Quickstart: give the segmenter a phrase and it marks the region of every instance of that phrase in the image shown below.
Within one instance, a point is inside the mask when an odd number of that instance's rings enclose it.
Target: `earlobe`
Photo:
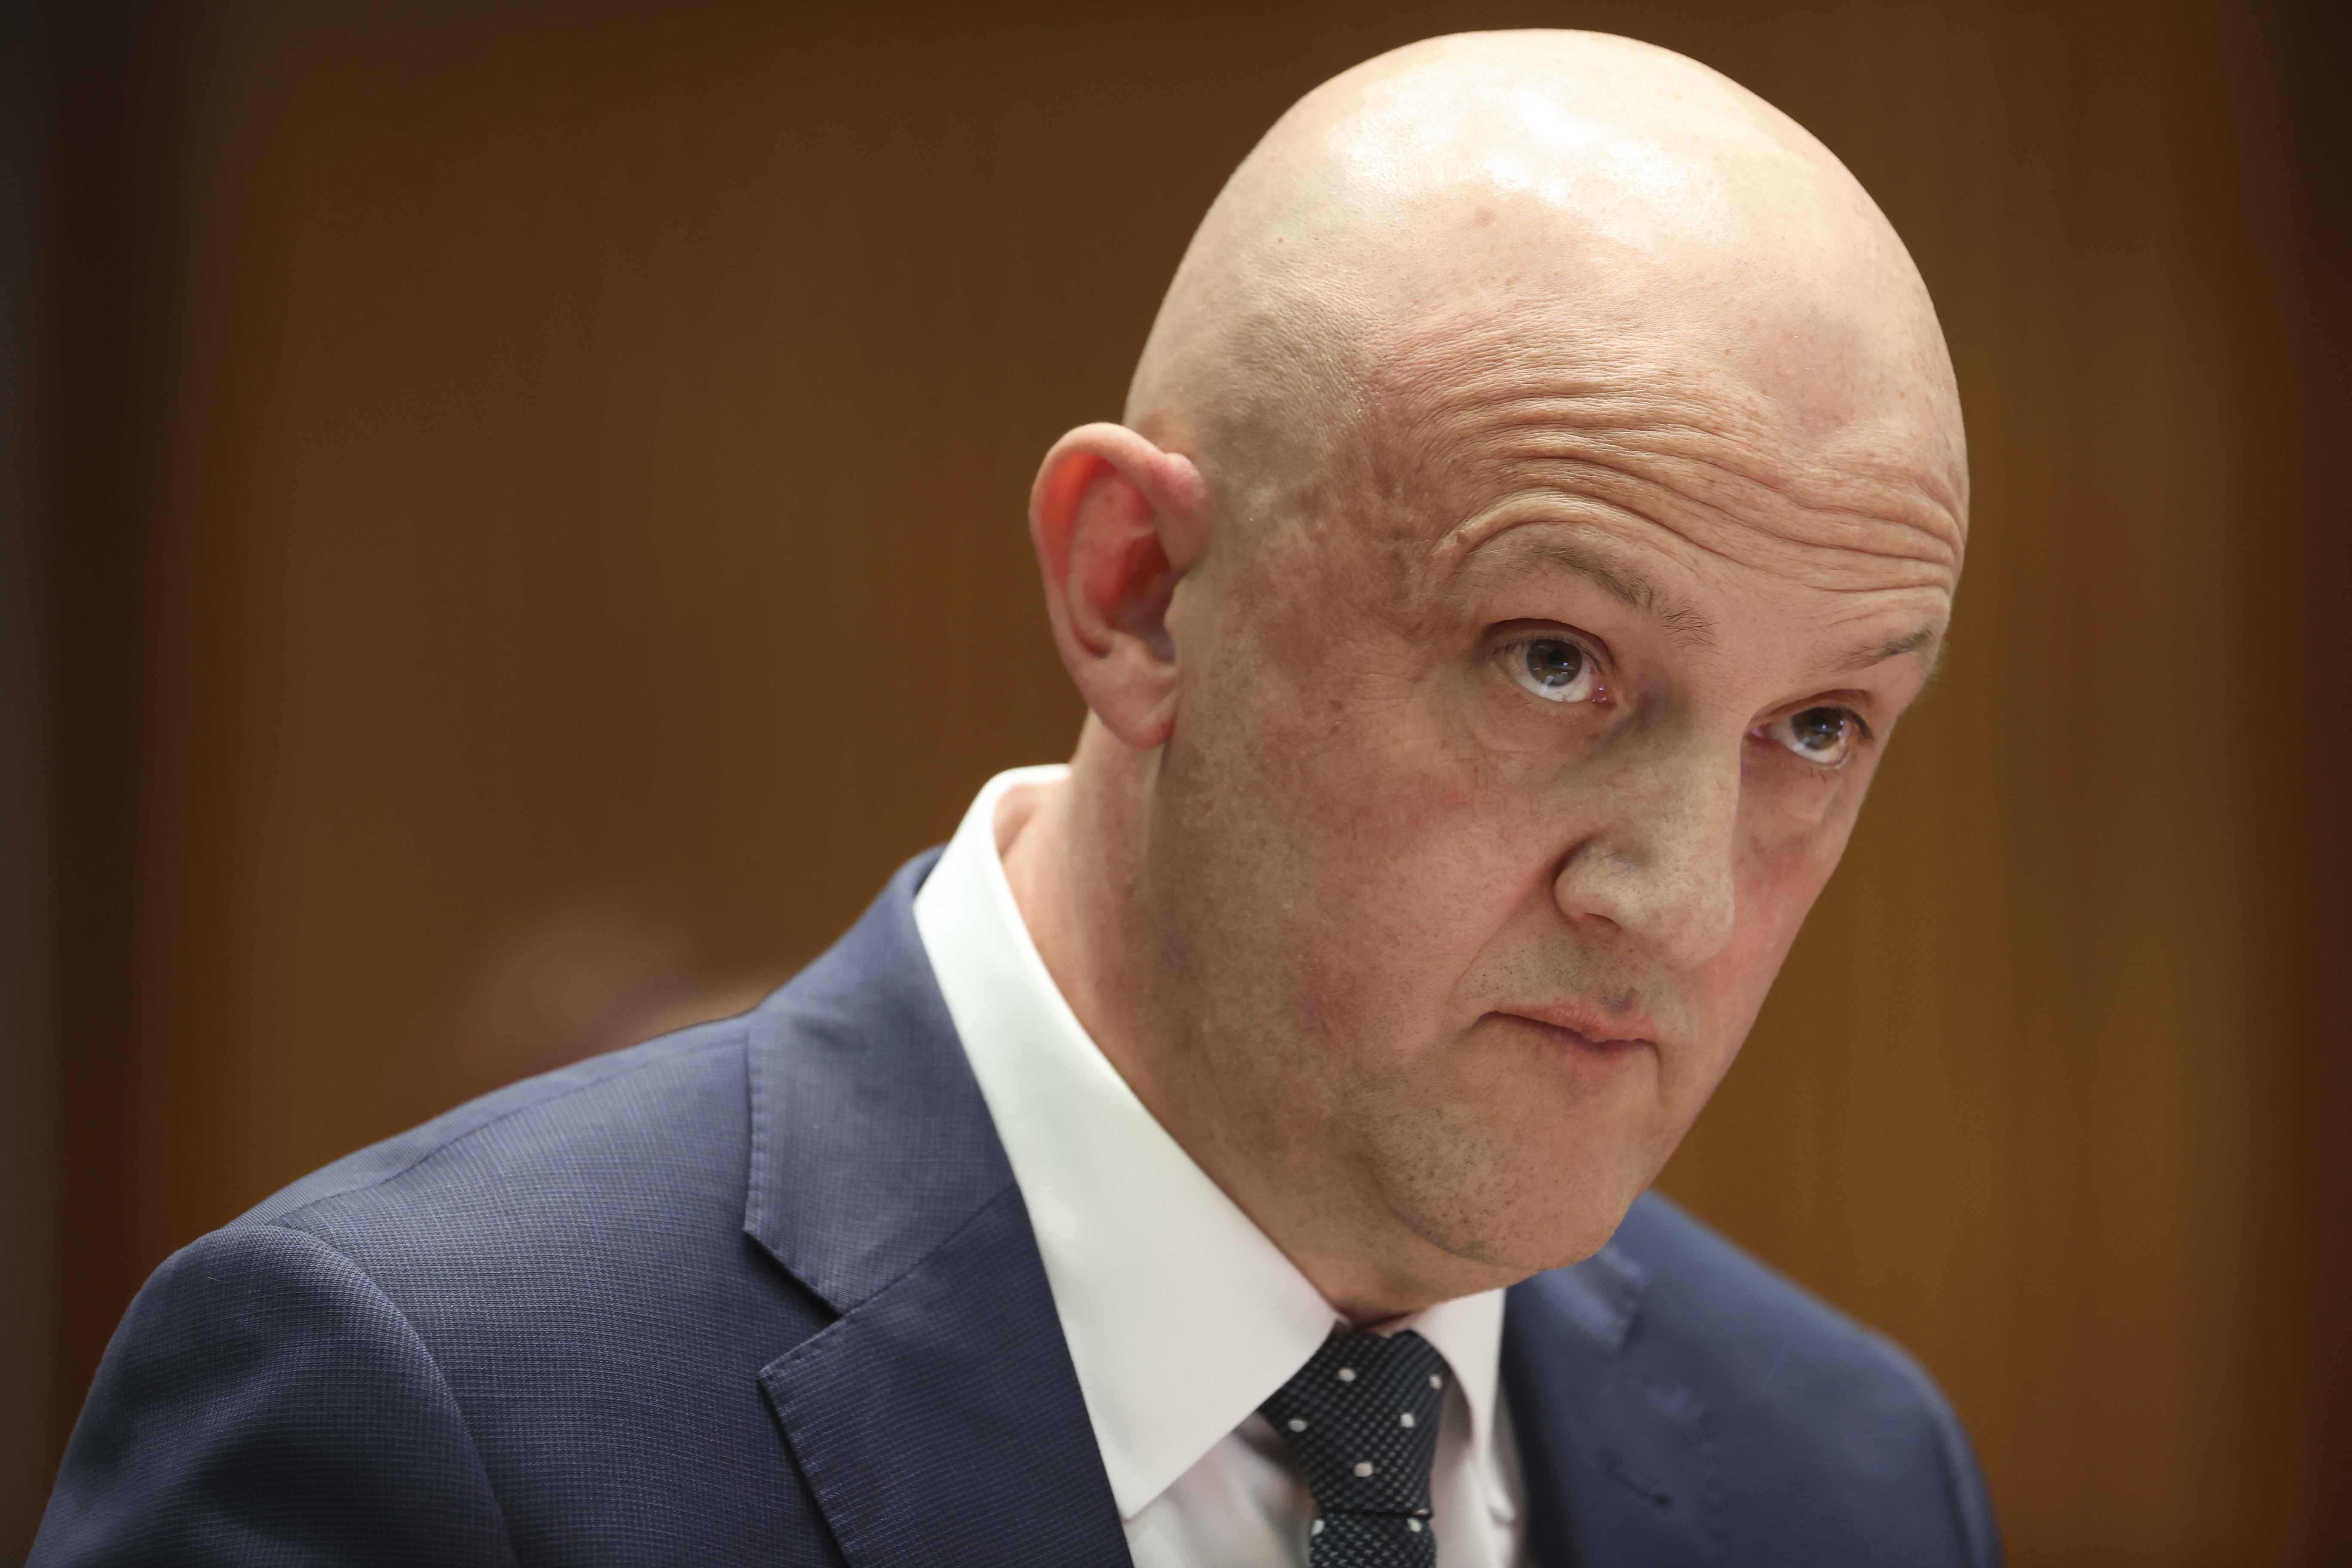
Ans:
[[[1178,653],[1167,619],[1177,584],[1200,559],[1204,547],[1198,471],[1188,458],[1169,453],[1124,426],[1097,423],[1071,431],[1046,455],[1033,489],[1030,520],[1057,647],[1090,708],[1114,736],[1136,750],[1151,750],[1163,743],[1173,724]]]

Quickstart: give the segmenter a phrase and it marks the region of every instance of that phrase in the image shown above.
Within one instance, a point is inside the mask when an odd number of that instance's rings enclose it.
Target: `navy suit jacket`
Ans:
[[[1129,1562],[1123,1533],[1019,1193],[919,942],[910,904],[931,857],[908,866],[840,944],[756,1010],[509,1088],[311,1175],[167,1260],[132,1304],[106,1356],[69,1447],[31,1560],[37,1564],[931,1564],[1102,1568]],[[1524,1464],[1533,1551],[1550,1568],[1713,1564],[1989,1568],[2000,1554],[1984,1491],[1963,1434],[1939,1394],[1914,1363],[1731,1247],[1662,1199],[1643,1197],[1601,1254],[1508,1293],[1501,1373]]]

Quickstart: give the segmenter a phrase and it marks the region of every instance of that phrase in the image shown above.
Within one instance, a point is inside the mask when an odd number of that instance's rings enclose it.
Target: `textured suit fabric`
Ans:
[[[1120,1564],[1127,1548],[1020,1198],[922,954],[909,904],[930,858],[908,866],[836,948],[757,1010],[506,1089],[317,1173],[166,1261],[124,1318],[70,1444],[31,1560],[36,1564]],[[1645,1197],[1601,1256],[1517,1287],[1506,1314],[1505,1386],[1526,1468],[1532,1542],[1547,1564],[1994,1564],[1999,1556],[1976,1468],[1948,1407],[1911,1363],[1657,1200]]]
[[[1531,1544],[1540,1562],[1628,1568],[1692,1564],[1997,1568],[2001,1557],[1989,1499],[1964,1433],[1938,1390],[1901,1349],[1859,1328],[1656,1196],[1644,1196],[1600,1255],[1577,1267],[1538,1276],[1510,1292],[1502,1373],[1527,1479]]]

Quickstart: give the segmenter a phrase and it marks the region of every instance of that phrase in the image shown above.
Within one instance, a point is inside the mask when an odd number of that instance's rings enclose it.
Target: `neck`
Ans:
[[[1007,797],[994,824],[1000,855],[1016,904],[1051,978],[1097,1046],[1163,1128],[1353,1325],[1370,1328],[1446,1300],[1509,1283],[1522,1275],[1444,1253],[1405,1226],[1349,1167],[1330,1138],[1264,1136],[1249,1107],[1228,1105],[1234,1075],[1215,1073],[1203,1059],[1194,1012],[1182,999],[1192,988],[1171,960],[1181,932],[1159,932],[1150,916],[1168,902],[1158,896],[1147,831],[1158,756],[1129,751],[1089,719],[1066,783]]]

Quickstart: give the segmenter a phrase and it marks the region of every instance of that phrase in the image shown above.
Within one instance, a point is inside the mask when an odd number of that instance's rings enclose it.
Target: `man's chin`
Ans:
[[[1528,1275],[1584,1262],[1610,1242],[1642,1188],[1633,1187],[1574,1206],[1544,1223],[1498,1238],[1515,1260],[1514,1267]]]
[[[1562,1169],[1555,1162],[1539,1162],[1517,1175],[1494,1173],[1469,1191],[1393,1205],[1423,1238],[1466,1262],[1508,1274],[1513,1280],[1584,1261],[1606,1245],[1649,1182],[1649,1166],[1629,1152],[1622,1161]]]

